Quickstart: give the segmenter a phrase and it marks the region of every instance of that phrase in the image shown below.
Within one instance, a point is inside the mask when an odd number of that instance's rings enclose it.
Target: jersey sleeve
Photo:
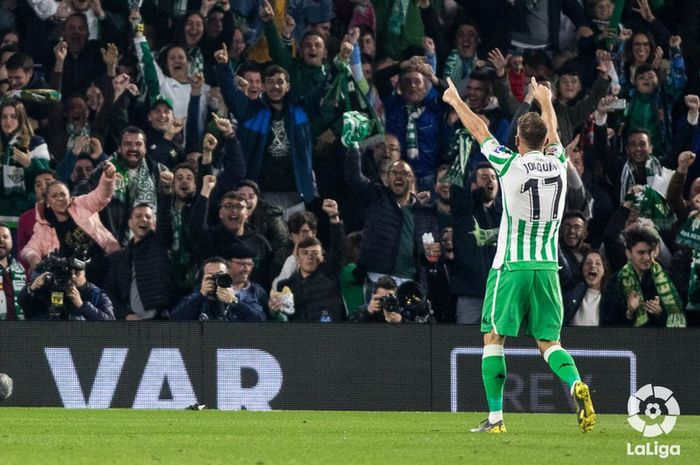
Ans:
[[[519,155],[502,145],[494,138],[488,138],[481,146],[481,152],[491,164],[499,176],[503,176],[512,162]]]
[[[557,158],[561,163],[566,163],[566,156],[564,147],[559,143],[555,143],[547,146],[544,151],[544,156],[553,156]]]

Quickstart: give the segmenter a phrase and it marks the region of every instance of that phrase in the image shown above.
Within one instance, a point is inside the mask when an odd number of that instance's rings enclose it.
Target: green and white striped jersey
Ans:
[[[493,265],[494,268],[506,267],[520,269],[558,269],[558,235],[565,202],[567,185],[565,152],[562,144],[551,144],[546,147],[544,153],[537,151],[528,152],[522,156],[501,145],[494,138],[488,138],[480,148],[500,177],[503,207],[503,213],[500,225],[497,250]]]

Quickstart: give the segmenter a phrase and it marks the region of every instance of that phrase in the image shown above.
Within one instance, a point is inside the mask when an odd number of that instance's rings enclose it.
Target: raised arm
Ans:
[[[489,131],[486,123],[468,107],[466,103],[462,101],[456,88],[451,79],[447,77],[448,88],[443,95],[443,101],[452,106],[464,126],[477,141],[481,145],[488,139],[493,137]]]
[[[546,86],[538,84],[533,75],[531,79],[531,87],[535,99],[540,106],[542,114],[542,119],[547,128],[547,136],[548,144],[560,144],[559,137],[557,131],[557,118],[552,103],[552,99],[551,90]]]

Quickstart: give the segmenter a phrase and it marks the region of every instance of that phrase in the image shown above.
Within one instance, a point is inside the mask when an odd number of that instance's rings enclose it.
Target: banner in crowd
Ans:
[[[99,408],[182,409],[196,402],[221,410],[322,409],[345,410],[440,411],[484,411],[486,407],[481,378],[481,336],[477,326],[319,324],[144,323],[0,322],[0,371],[14,378],[14,393],[2,406]],[[585,381],[592,387],[597,411],[604,413],[626,413],[628,395],[648,383],[670,388],[686,414],[700,414],[700,398],[696,395],[695,380],[688,377],[700,364],[700,329],[678,330],[635,328],[564,328],[562,342],[573,355]],[[574,410],[566,386],[553,376],[529,337],[509,340],[506,349],[508,373],[504,397],[504,410],[511,412],[565,412]]]

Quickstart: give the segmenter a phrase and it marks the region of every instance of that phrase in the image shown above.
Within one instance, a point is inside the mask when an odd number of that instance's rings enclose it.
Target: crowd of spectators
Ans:
[[[482,117],[500,144],[513,147],[517,118],[538,109],[527,84],[532,78],[551,87],[559,130],[568,158],[566,212],[560,223],[560,280],[565,324],[686,327],[700,324],[700,166],[695,155],[700,147],[700,0],[1,0],[0,11],[0,319],[302,321],[479,324],[487,274],[494,257],[502,209],[497,174],[441,96],[450,78],[469,107]]]

